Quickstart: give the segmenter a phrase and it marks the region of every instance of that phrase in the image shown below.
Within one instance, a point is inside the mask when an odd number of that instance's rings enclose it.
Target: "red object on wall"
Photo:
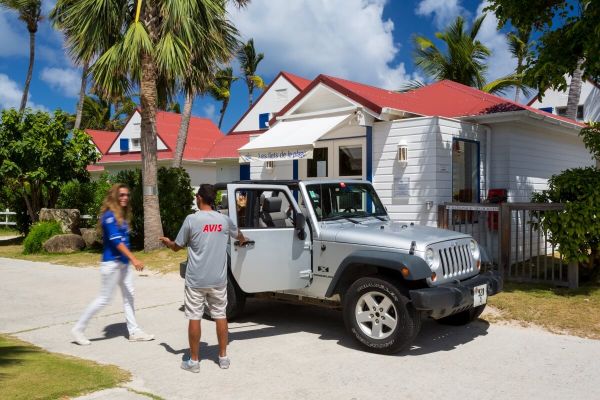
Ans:
[[[499,204],[503,203],[507,201],[507,189],[489,189],[488,191],[487,202],[494,204]],[[488,229],[492,231],[497,231],[499,223],[498,222],[499,219],[498,212],[490,212],[489,217],[487,222],[488,224]]]

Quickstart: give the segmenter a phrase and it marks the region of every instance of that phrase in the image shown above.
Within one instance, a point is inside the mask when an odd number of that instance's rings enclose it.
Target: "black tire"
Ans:
[[[438,319],[437,321],[443,324],[457,326],[465,325],[471,322],[479,317],[484,310],[487,304],[484,304],[479,306],[475,307],[469,309],[452,315]]]
[[[379,277],[365,277],[357,280],[348,289],[344,297],[343,315],[346,328],[353,338],[371,352],[383,354],[391,354],[396,353],[408,347],[419,333],[421,325],[421,315],[414,308],[407,297],[400,291],[398,283]],[[388,299],[392,303],[385,311],[371,310],[367,303],[367,299],[384,306],[384,299]],[[359,322],[359,315],[366,311],[368,306],[369,314],[364,316],[370,320]],[[386,315],[389,319],[395,317],[395,323],[393,329],[387,324],[391,322],[384,322]],[[378,335],[382,338],[374,338]]]
[[[233,320],[241,315],[245,306],[246,301],[246,297],[243,291],[239,287],[232,276],[229,274],[227,285],[227,299],[226,316],[228,321]],[[205,319],[212,319],[209,312],[207,307],[205,307],[204,316]]]

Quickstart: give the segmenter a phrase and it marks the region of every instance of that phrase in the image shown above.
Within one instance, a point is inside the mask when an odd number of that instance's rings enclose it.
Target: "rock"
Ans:
[[[98,235],[96,228],[80,228],[81,235],[85,243],[87,248],[94,248],[101,247],[102,243],[102,239],[100,235]]]
[[[43,245],[44,250],[50,253],[70,253],[75,252],[81,250],[85,248],[86,244],[84,240],[80,235],[72,234],[64,234],[60,235],[56,235],[47,240]]]
[[[76,209],[52,209],[42,208],[39,217],[40,221],[57,221],[61,225],[62,233],[70,233],[79,234],[80,218],[80,211]]]

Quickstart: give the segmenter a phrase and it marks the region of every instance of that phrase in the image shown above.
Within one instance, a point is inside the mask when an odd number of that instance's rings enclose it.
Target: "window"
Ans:
[[[121,152],[125,152],[129,151],[129,139],[125,138],[123,138],[119,140],[120,146],[120,150]]]
[[[269,127],[269,118],[270,114],[268,113],[263,113],[259,114],[259,129],[268,129]]]
[[[338,154],[339,158],[339,176],[344,177],[358,176],[362,176],[362,165],[363,163],[362,146],[358,145],[354,145],[350,146],[339,146]]]
[[[328,177],[328,167],[329,149],[326,147],[322,148],[314,148],[313,153],[313,158],[307,160],[307,178]]]
[[[335,220],[359,218],[364,217],[374,217],[378,219],[387,216],[385,209],[378,197],[372,186],[367,184],[341,183],[333,184],[321,184],[307,185],[307,192],[316,215],[319,221]]]
[[[295,212],[291,201],[284,192],[278,192],[266,191],[258,189],[244,189],[236,191],[236,206],[238,224],[239,228],[261,229],[286,228],[293,228]]]
[[[133,138],[132,137],[131,142],[132,147],[137,148],[141,147],[140,146],[140,138]]]
[[[479,143],[460,139],[454,139],[452,143],[452,187],[453,201],[460,202],[479,202],[479,183],[480,179],[479,162]]]
[[[583,120],[584,116],[584,105],[578,105],[577,110],[576,119],[579,120]],[[566,117],[567,107],[557,107],[556,110],[557,111],[557,115],[564,117]]]

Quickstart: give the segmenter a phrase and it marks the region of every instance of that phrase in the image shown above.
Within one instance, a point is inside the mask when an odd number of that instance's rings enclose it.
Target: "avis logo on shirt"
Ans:
[[[222,225],[220,224],[208,224],[204,226],[203,232],[221,232],[222,230]]]

